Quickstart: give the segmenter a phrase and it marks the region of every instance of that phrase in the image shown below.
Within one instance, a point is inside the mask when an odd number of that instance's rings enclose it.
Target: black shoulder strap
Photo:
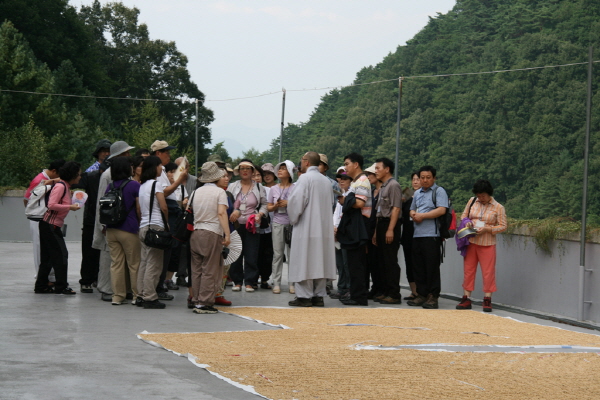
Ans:
[[[474,203],[475,203],[476,199],[476,197],[473,197],[473,198],[470,205],[468,210],[467,217],[468,218],[470,219],[470,212]]]
[[[155,188],[157,181],[154,181],[152,186],[150,198],[150,205],[149,222],[149,226],[151,223],[151,218],[153,209],[155,193]],[[169,231],[167,222],[163,212],[160,209],[162,219],[165,226],[165,231]]]

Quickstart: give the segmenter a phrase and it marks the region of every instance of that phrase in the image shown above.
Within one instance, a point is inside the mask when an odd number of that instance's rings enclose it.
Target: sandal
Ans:
[[[412,294],[409,296],[407,296],[402,299],[406,300],[412,300],[416,299],[418,295]]]

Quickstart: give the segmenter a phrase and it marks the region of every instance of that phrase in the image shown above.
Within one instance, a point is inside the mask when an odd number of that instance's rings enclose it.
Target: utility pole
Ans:
[[[286,95],[286,91],[283,87],[282,92],[283,92],[282,103],[282,113],[281,120],[280,137],[279,158],[279,163],[282,162],[282,147],[283,137],[284,125],[285,105]]]
[[[399,162],[399,145],[400,133],[401,113],[402,87],[403,77],[399,77],[399,89],[397,109],[397,121],[396,138],[395,161],[394,175],[394,179],[397,180],[398,176]]]

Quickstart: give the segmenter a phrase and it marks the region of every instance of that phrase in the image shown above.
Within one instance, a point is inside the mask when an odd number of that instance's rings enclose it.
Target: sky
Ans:
[[[205,106],[213,110],[215,121],[211,124],[212,144],[224,141],[229,154],[234,158],[253,147],[261,152],[268,149],[273,139],[279,138],[282,113],[282,90],[309,89],[352,84],[357,72],[363,68],[381,62],[385,56],[410,39],[427,24],[429,16],[447,12],[455,5],[455,0],[374,0],[370,1],[336,0],[271,1],[267,0],[121,0],[124,5],[140,9],[139,23],[147,23],[151,38],[175,42],[179,51],[189,58],[188,68],[192,79],[206,96]],[[306,122],[327,90],[315,90],[302,92],[286,92],[284,124]],[[254,96],[274,92],[272,95],[233,101],[215,101],[225,99]],[[93,0],[70,0],[73,6],[90,5]],[[100,0],[104,4],[112,1]]]

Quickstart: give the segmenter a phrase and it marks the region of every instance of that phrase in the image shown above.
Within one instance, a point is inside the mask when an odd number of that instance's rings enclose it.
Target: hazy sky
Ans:
[[[123,0],[126,6],[140,9],[139,21],[148,25],[151,38],[176,42],[178,49],[189,58],[188,66],[192,79],[206,96],[206,106],[214,110],[215,120],[211,125],[213,144],[224,140],[231,157],[240,156],[242,151],[254,147],[262,151],[268,148],[272,140],[279,136],[281,116],[281,93],[257,98],[222,102],[213,100],[252,96],[289,89],[307,89],[351,84],[360,68],[379,63],[384,57],[411,38],[424,27],[430,16],[449,11],[454,6],[455,0],[431,0],[421,1],[395,0],[356,1],[350,0],[289,1],[247,0]],[[303,92],[288,92],[286,98],[285,123],[306,122],[326,91]],[[93,0],[71,0],[72,5],[91,4]]]

